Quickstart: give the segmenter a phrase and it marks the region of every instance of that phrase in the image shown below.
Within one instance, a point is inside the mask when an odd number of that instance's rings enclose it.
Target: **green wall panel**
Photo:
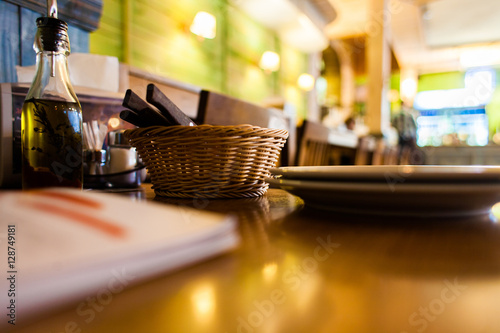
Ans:
[[[307,118],[307,93],[297,87],[297,80],[300,74],[307,72],[308,66],[308,59],[306,55],[294,49],[283,43],[280,44],[281,58],[281,68],[279,72],[280,91],[284,98],[295,106],[297,117],[297,122],[300,124],[303,120]]]
[[[194,1],[171,2],[161,1],[135,1],[133,7],[131,35],[131,42],[132,56],[130,60],[130,64],[158,74],[201,86],[206,89],[219,90],[222,86],[220,73],[222,46],[218,39],[210,40],[201,40],[196,36],[189,32],[189,26],[199,8]],[[220,7],[213,0],[210,6],[205,6],[203,9],[212,13],[218,18],[218,27],[224,24],[224,18]]]
[[[130,35],[126,36],[125,30],[126,2],[114,0],[105,0],[100,28],[90,35],[90,49],[92,53],[116,56],[121,61],[153,73],[196,85],[202,88],[224,93],[255,103],[260,103],[268,97],[279,95],[284,96],[288,88],[295,86],[298,75],[307,70],[307,56],[283,45],[274,32],[255,22],[238,9],[228,4],[228,0],[185,0],[181,1],[163,0],[130,0],[131,8],[129,26]],[[217,17],[217,37],[211,40],[202,40],[189,31],[189,27],[196,13],[201,10],[206,11]],[[278,73],[267,74],[257,66],[263,52],[269,50],[280,53],[283,65]],[[299,92],[292,94],[296,108],[305,114],[306,98]],[[129,41],[128,48],[129,59],[125,56],[127,45],[125,41]]]
[[[448,72],[446,73],[441,73],[421,75],[419,78],[418,87],[418,91],[438,90],[457,89],[464,88],[464,72]]]
[[[105,0],[103,3],[103,11],[98,29],[90,34],[89,48],[90,53],[113,56],[117,57],[120,61],[124,61],[123,47],[124,49],[123,40],[123,1],[119,0]]]

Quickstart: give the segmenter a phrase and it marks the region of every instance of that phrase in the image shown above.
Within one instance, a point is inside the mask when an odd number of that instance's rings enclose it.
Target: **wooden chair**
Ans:
[[[377,140],[372,136],[368,135],[363,137],[359,138],[358,146],[356,152],[355,165],[368,165],[372,164],[373,157],[376,146]]]
[[[396,146],[387,146],[385,151],[384,160],[384,164],[387,165],[398,165],[399,163],[399,158],[400,148],[397,144]]]
[[[302,166],[335,165],[350,164],[354,164],[356,149],[358,142],[358,137],[353,133],[345,131],[340,131],[329,128],[322,124],[305,120],[300,130],[300,141],[297,158],[297,165]]]
[[[395,165],[399,164],[399,146],[388,145],[383,138],[378,138],[375,149],[373,154],[372,165]]]
[[[262,127],[269,128],[285,129],[289,132],[289,136],[280,156],[280,166],[291,165],[295,159],[296,145],[296,128],[293,120],[282,111],[277,109],[264,107],[232,97],[210,91],[202,90],[200,96],[198,107],[198,115],[195,122],[216,125],[232,125],[249,124]]]

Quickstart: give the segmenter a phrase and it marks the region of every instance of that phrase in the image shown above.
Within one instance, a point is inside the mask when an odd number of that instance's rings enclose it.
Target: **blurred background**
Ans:
[[[304,121],[320,123],[328,128],[353,130],[358,137],[372,135],[396,142],[402,134],[413,136],[417,146],[428,153],[427,164],[500,164],[495,148],[500,142],[500,91],[497,84],[500,62],[500,2],[493,0],[187,0],[180,1],[161,0],[58,0],[60,17],[69,23],[72,52],[113,57],[130,68],[223,94],[263,106],[285,109],[299,128]],[[45,12],[45,1],[0,0],[0,82],[18,82],[18,66],[29,66],[35,64],[35,55],[32,49],[36,17]],[[127,85],[120,85],[118,92],[123,92]],[[459,152],[447,148],[462,148]]]

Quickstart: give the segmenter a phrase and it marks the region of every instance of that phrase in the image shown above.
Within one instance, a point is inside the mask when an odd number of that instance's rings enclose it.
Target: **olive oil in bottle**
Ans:
[[[37,31],[34,48],[37,53],[37,71],[23,106],[21,121],[22,163],[23,161],[22,175],[23,189],[28,189],[46,187],[71,187],[82,188],[83,184],[82,151],[82,114],[81,107],[70,83],[67,64],[67,57],[70,52],[69,40],[67,33],[67,24],[63,21],[53,17],[39,17],[37,21]]]

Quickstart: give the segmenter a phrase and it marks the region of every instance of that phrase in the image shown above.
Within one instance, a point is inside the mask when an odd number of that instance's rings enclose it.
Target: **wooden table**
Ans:
[[[219,257],[143,283],[134,285],[125,279],[126,288],[107,298],[92,296],[21,328],[20,332],[321,332],[500,332],[500,226],[487,216],[457,219],[392,218],[342,215],[311,210],[304,206],[302,200],[281,190],[271,189],[262,198],[233,200],[203,200],[154,198],[154,193],[147,186],[134,197],[238,215],[242,244],[237,250]]]

